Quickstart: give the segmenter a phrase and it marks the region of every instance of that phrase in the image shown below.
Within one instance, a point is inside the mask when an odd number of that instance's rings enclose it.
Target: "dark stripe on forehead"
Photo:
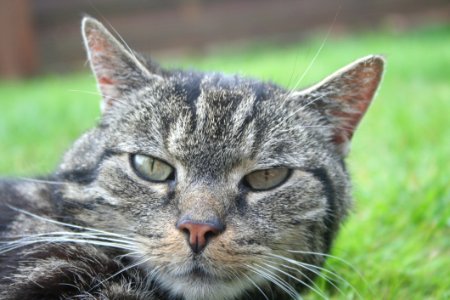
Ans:
[[[201,90],[200,86],[203,76],[204,75],[197,73],[193,72],[191,73],[187,73],[183,75],[185,76],[182,81],[177,84],[178,88],[182,89],[186,96],[186,102],[195,109],[195,104],[201,92]]]
[[[183,99],[189,108],[191,114],[191,118],[192,130],[194,130],[196,126],[197,114],[197,108],[196,103],[201,93],[200,85],[204,74],[193,72],[187,72],[182,74],[181,73],[181,77],[175,79],[174,89],[176,94],[183,95]]]
[[[251,83],[252,90],[255,99],[253,105],[251,113],[251,117],[246,120],[248,123],[253,120],[255,120],[256,129],[254,132],[253,157],[261,150],[260,147],[271,126],[273,126],[272,120],[276,115],[276,111],[266,111],[272,108],[276,109],[278,107],[272,103],[270,104],[266,104],[262,103],[271,100],[276,101],[280,96],[276,94],[280,92],[280,88],[274,84],[261,82],[256,81]],[[262,116],[256,117],[259,114],[263,114]]]
[[[309,170],[317,180],[318,180],[322,183],[327,202],[327,211],[326,215],[325,220],[326,231],[324,237],[325,249],[325,253],[329,252],[336,232],[338,228],[337,227],[338,225],[336,221],[337,206],[335,194],[335,189],[333,184],[327,172],[324,168],[315,169]]]
[[[273,90],[274,86],[270,84],[258,82],[254,82],[252,85],[252,89],[255,96],[255,102],[265,101],[266,100],[270,99],[273,95]]]

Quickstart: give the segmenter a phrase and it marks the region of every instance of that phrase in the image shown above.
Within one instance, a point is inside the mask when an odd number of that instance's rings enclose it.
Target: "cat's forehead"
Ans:
[[[180,73],[171,77],[168,81],[159,103],[161,115],[159,128],[165,149],[173,155],[184,161],[197,159],[199,164],[222,164],[226,161],[228,165],[241,160],[253,158],[267,148],[281,145],[287,141],[280,132],[290,125],[284,121],[288,114],[283,105],[287,92],[276,85],[238,76],[232,76],[214,73],[205,74],[193,73]]]
[[[120,149],[126,152],[138,152],[159,157],[168,161],[172,159],[200,168],[206,167],[210,170],[217,170],[223,172],[246,161],[258,162],[260,167],[283,164],[283,155],[293,155],[299,148],[298,141],[305,141],[305,132],[291,113],[292,108],[287,100],[288,91],[273,84],[236,76],[230,76],[214,73],[182,72],[166,77],[164,82],[136,94],[132,107],[127,108],[125,114],[119,112],[117,125],[113,129],[119,140],[111,139],[115,144],[126,145]]]
[[[195,108],[193,112],[196,114],[197,119],[209,121],[203,125],[216,126],[221,123],[234,123],[242,118],[252,119],[258,117],[264,109],[274,109],[276,105],[286,92],[283,89],[273,84],[263,82],[235,75],[226,75],[218,73],[197,74],[191,73],[183,74],[182,75],[173,77],[170,82],[171,89],[168,92],[167,97],[170,98],[182,95],[178,100],[183,107],[186,104]]]
[[[262,111],[273,110],[273,114],[277,114],[283,97],[287,94],[285,90],[275,85],[235,75],[227,75],[216,73],[178,72],[167,78],[165,83],[161,87],[159,102],[150,104],[159,106],[161,111],[168,115],[173,114],[169,120],[178,119],[188,114],[191,116],[191,121],[196,122],[195,126],[199,126],[208,131],[219,130],[218,126],[224,127],[241,122],[246,118],[247,122],[261,117]]]
[[[231,75],[227,74],[213,72],[209,73],[205,73],[193,71],[177,71],[166,77],[166,86],[170,87],[168,92],[172,94],[180,94],[184,93],[191,98],[186,100],[194,101],[198,100],[198,95],[202,93],[204,99],[208,99],[207,103],[224,104],[232,102],[238,102],[243,98],[254,98],[258,101],[272,99],[277,97],[286,92],[284,89],[272,83],[262,81],[247,77],[241,76],[235,74]]]

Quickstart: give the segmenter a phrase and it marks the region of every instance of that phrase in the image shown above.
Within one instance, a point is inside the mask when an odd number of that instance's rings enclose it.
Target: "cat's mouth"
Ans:
[[[200,265],[191,265],[191,266],[176,270],[173,269],[168,272],[164,272],[160,273],[157,279],[165,290],[175,299],[233,299],[239,296],[244,291],[249,288],[244,282],[235,276],[233,277],[225,274],[225,273],[213,270],[210,270]]]
[[[193,266],[189,272],[189,275],[196,277],[200,277],[209,275],[209,272],[204,269],[203,267],[195,265],[194,268]]]
[[[196,279],[204,280],[206,279],[211,280],[215,280],[220,279],[214,274],[212,274],[212,273],[201,266],[197,265],[194,265],[193,267],[184,274],[183,273],[183,277],[186,276],[187,276],[195,280]]]
[[[220,282],[229,281],[229,278],[211,270],[211,268],[207,267],[202,264],[195,262],[193,262],[181,272],[176,275],[177,278],[185,280],[187,277],[189,280],[207,282],[211,283],[212,282]]]

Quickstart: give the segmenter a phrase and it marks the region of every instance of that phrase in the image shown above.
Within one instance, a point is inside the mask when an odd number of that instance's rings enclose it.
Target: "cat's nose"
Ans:
[[[188,242],[192,250],[196,255],[203,251],[209,241],[224,231],[224,225],[220,221],[216,220],[205,222],[196,222],[188,219],[184,219],[177,223],[177,228],[184,233],[185,233],[188,239]]]

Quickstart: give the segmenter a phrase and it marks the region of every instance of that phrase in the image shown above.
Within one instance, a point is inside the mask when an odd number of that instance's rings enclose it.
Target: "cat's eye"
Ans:
[[[258,191],[269,190],[274,188],[280,185],[286,181],[290,174],[290,169],[282,167],[260,170],[255,171],[249,174],[244,177],[244,184],[250,188]]]
[[[131,156],[131,163],[136,173],[141,177],[147,180],[158,182],[162,182],[174,179],[174,168],[165,162],[153,157],[137,154]]]

